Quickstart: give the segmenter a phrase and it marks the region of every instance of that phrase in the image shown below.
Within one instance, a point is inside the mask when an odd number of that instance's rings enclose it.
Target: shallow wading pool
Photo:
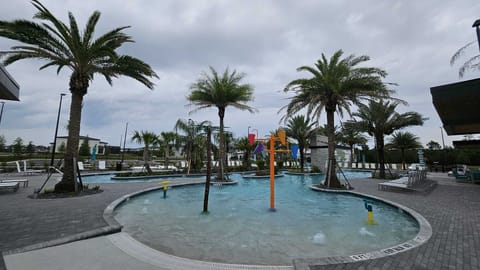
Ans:
[[[367,225],[367,211],[364,205],[364,197],[342,194],[335,194],[312,191],[309,187],[312,183],[320,182],[323,176],[306,176],[286,175],[276,180],[276,212],[269,211],[269,181],[265,179],[260,180],[244,179],[237,173],[231,176],[239,184],[231,186],[211,186],[210,191],[209,215],[202,214],[204,185],[183,186],[170,188],[164,200],[162,191],[148,192],[132,198],[120,205],[115,211],[115,218],[124,226],[123,230],[139,241],[158,250],[181,257],[216,262],[269,265],[291,265],[294,258],[316,258],[356,254],[389,247],[405,242],[415,237],[419,230],[419,225],[413,217],[397,208],[378,201],[373,201],[373,212],[376,225]]]

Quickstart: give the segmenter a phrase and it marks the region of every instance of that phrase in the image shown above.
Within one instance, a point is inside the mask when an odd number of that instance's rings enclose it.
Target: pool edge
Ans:
[[[363,253],[344,256],[335,256],[309,259],[303,258],[294,259],[291,266],[278,266],[256,265],[248,265],[253,268],[245,268],[247,265],[220,263],[194,260],[189,258],[179,257],[155,250],[159,255],[166,255],[178,258],[177,262],[183,262],[200,263],[208,269],[290,269],[287,267],[292,267],[297,270],[310,270],[310,265],[325,265],[346,263],[350,263],[380,258],[397,254],[420,246],[428,241],[432,235],[432,228],[430,224],[424,217],[414,210],[398,203],[375,196],[354,191],[340,190],[329,190],[321,189],[313,186],[309,186],[312,190],[324,192],[343,193],[366,197],[383,202],[390,205],[398,208],[408,213],[418,222],[420,229],[416,236],[412,239],[397,245],[379,250],[376,250]],[[131,193],[125,195],[115,200],[105,208],[103,215],[105,222],[110,226],[123,227],[114,217],[114,210],[123,203],[136,196],[157,190],[162,189],[161,185],[144,189]],[[205,183],[179,183],[171,186],[183,186],[201,184]],[[138,241],[131,237],[132,241],[139,242],[135,244],[154,250],[154,249]],[[129,255],[134,256],[134,254]]]

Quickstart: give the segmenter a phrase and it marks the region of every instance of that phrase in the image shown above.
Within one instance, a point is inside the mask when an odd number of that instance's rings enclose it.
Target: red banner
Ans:
[[[252,146],[254,144],[255,138],[255,134],[248,134],[248,138],[250,146]]]

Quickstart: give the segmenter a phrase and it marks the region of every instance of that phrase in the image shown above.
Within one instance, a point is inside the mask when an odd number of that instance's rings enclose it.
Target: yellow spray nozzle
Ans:
[[[169,182],[170,181],[163,181],[159,183],[164,186],[163,187],[164,190],[167,189]]]

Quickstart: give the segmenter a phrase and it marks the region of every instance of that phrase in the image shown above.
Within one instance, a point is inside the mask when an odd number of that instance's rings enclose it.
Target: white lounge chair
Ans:
[[[0,183],[0,191],[6,191],[11,190],[16,192],[17,191],[19,187],[19,183],[17,182],[11,182],[7,183]]]
[[[28,187],[28,179],[2,179],[1,181],[0,179],[0,183],[23,183],[23,187]]]
[[[43,172],[43,170],[33,169],[27,169],[27,164],[26,160],[23,160],[24,173],[27,174],[35,174]]]
[[[23,173],[21,169],[20,165],[18,161],[15,161],[17,169],[18,174],[19,173]]]

